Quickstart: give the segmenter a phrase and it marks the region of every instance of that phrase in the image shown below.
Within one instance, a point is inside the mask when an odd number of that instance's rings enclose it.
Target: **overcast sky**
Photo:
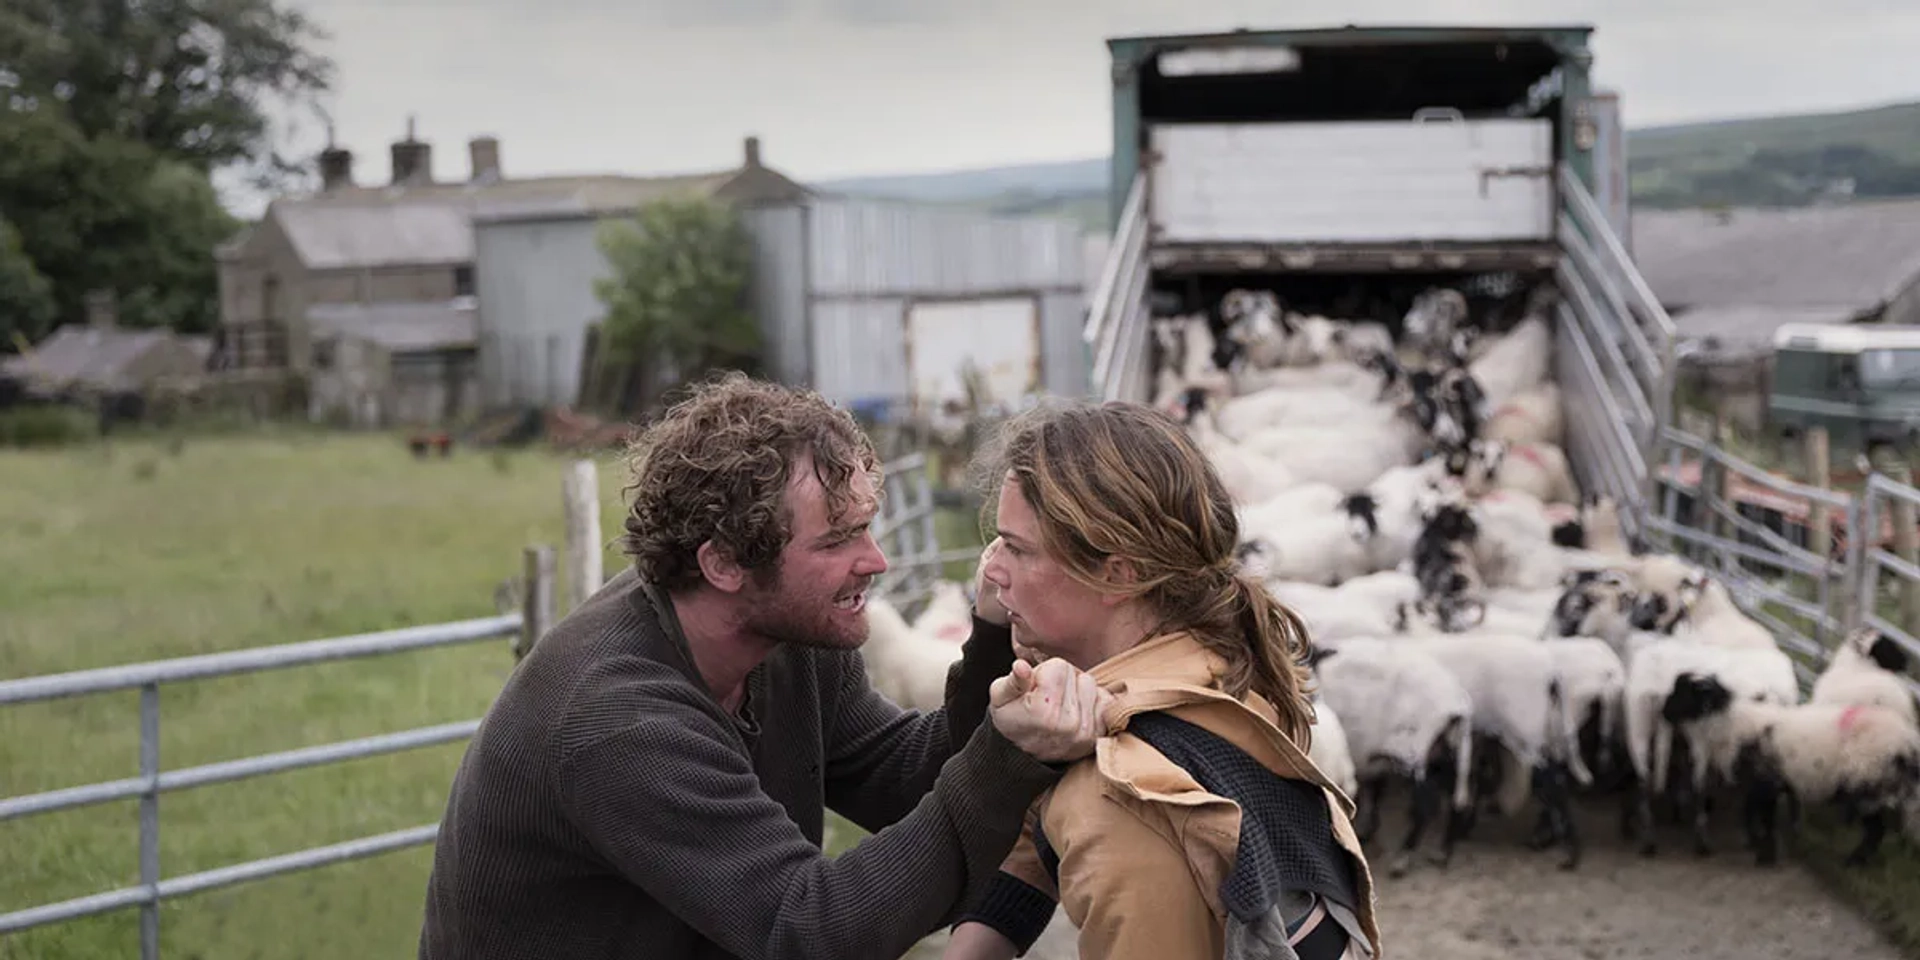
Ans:
[[[420,136],[433,142],[438,177],[465,177],[469,136],[498,136],[509,176],[587,172],[653,173],[720,168],[737,162],[745,134],[760,136],[766,162],[802,180],[861,174],[929,171],[1105,155],[1110,140],[1107,37],[1124,34],[1359,23],[1593,24],[1597,81],[1621,92],[1628,125],[1920,99],[1920,72],[1911,67],[1920,43],[1920,3],[1908,0],[1331,0],[709,0],[293,0],[334,36],[322,47],[338,64],[339,81],[330,103],[338,140],[355,151],[357,180],[380,183],[389,176],[388,147],[414,114]],[[228,194],[236,209],[253,213],[258,199]],[[317,150],[324,137],[311,128],[302,141]]]

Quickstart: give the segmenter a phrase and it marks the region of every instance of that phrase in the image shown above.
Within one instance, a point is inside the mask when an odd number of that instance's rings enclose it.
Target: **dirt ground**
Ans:
[[[1571,873],[1557,869],[1557,852],[1529,852],[1510,829],[1493,824],[1457,849],[1452,864],[1443,870],[1420,859],[1404,878],[1386,877],[1389,846],[1403,836],[1399,819],[1388,814],[1368,856],[1376,874],[1383,935],[1389,956],[1426,960],[1630,960],[1648,958],[1699,960],[1901,960],[1901,956],[1868,922],[1824,890],[1811,875],[1788,859],[1775,868],[1757,868],[1731,832],[1716,832],[1716,854],[1697,858],[1675,828],[1663,829],[1660,855],[1647,859],[1623,845],[1609,804],[1591,803],[1578,813],[1586,848],[1581,868]],[[1058,912],[1054,923],[1028,960],[1074,960],[1073,929]],[[921,943],[912,960],[937,958],[944,935]]]

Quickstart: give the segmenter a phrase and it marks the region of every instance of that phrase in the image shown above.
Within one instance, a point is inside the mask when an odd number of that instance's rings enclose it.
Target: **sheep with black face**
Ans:
[[[1716,677],[1687,673],[1678,677],[1662,711],[1670,722],[1711,728],[1718,759],[1727,759],[1748,790],[1746,833],[1761,865],[1777,861],[1776,804],[1783,789],[1802,803],[1837,804],[1862,830],[1861,840],[1845,859],[1846,866],[1858,867],[1872,859],[1889,828],[1898,825],[1900,814],[1920,800],[1920,731],[1891,709],[1875,706],[1824,704],[1785,705],[1741,699]]]

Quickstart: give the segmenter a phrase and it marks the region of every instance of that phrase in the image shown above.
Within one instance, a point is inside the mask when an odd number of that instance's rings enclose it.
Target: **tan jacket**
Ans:
[[[1239,837],[1240,805],[1203,789],[1189,774],[1139,738],[1123,731],[1099,740],[1094,756],[1073,765],[1058,784],[1034,803],[1027,829],[1001,869],[1058,901],[1080,931],[1079,948],[1082,960],[1219,960],[1226,952],[1227,911],[1218,892],[1233,864]],[[1325,792],[1337,843],[1353,855],[1360,888],[1358,918],[1376,958],[1381,955],[1371,876],[1352,824],[1353,805],[1275,725],[1277,716],[1270,704],[1254,693],[1239,701],[1217,687],[1222,660],[1186,633],[1158,637],[1098,666],[1092,674],[1118,700],[1108,728],[1119,729],[1136,713],[1161,710],[1222,737],[1280,776],[1314,782]],[[1040,861],[1032,837],[1035,816],[1058,857],[1059,888]]]

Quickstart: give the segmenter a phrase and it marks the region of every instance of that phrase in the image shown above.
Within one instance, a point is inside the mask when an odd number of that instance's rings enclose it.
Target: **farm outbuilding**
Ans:
[[[1031,390],[1084,394],[1085,361],[1081,335],[1086,288],[1082,228],[1065,220],[998,216],[910,203],[813,195],[738,204],[754,245],[753,309],[762,329],[769,377],[807,385],[848,406],[901,408],[960,397],[962,371],[970,364],[980,371],[995,399],[1011,403]],[[596,243],[602,224],[632,215],[630,208],[525,210],[476,217],[483,396],[485,404],[577,404],[590,330],[606,313],[592,287],[610,271]]]
[[[476,375],[476,311],[471,296],[442,302],[315,305],[307,313],[312,337],[312,365],[309,390],[309,417],[316,421],[342,421],[363,427],[419,426],[462,421],[479,413]]]
[[[1683,393],[1708,399],[1740,428],[1755,432],[1765,427],[1774,334],[1786,324],[1920,323],[1920,200],[1838,202],[1811,207],[1666,210],[1640,210],[1633,215],[1634,257],[1652,291],[1673,318],[1678,335],[1679,385]]]
[[[1839,203],[1801,208],[1748,208],[1717,210],[1641,210],[1633,216],[1634,256],[1653,293],[1673,317],[1682,339],[1716,353],[1766,352],[1776,329],[1787,323],[1828,322],[1920,323],[1920,200]]]

